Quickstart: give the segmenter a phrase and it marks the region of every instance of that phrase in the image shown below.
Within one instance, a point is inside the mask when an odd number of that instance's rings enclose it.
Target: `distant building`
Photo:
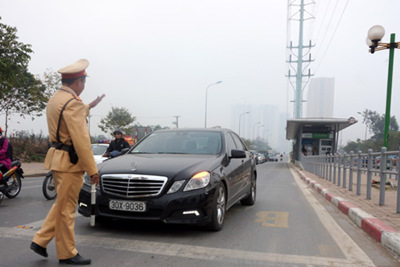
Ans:
[[[232,108],[232,115],[231,128],[241,135],[240,136],[251,140],[260,139],[266,141],[275,151],[284,152],[289,152],[289,143],[285,138],[285,132],[287,113],[281,113],[277,107],[272,105],[253,105],[247,104],[245,105],[237,105]]]
[[[309,85],[308,89],[307,100],[307,117],[312,118],[310,117],[314,117],[333,118],[334,91],[334,78],[322,77],[320,78],[312,78]]]

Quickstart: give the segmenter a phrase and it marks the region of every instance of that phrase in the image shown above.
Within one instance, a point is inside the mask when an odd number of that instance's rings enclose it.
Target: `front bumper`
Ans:
[[[166,194],[156,197],[128,199],[120,198],[114,196],[110,196],[98,190],[96,192],[95,216],[123,219],[161,221],[165,223],[193,224],[204,225],[210,222],[212,217],[212,209],[215,192],[215,188],[210,189],[202,189],[185,192],[177,192],[170,194]],[[139,201],[145,201],[147,209],[145,212],[118,211],[109,209],[109,201],[112,199]],[[85,183],[79,195],[78,206],[78,212],[86,217],[90,216],[91,204],[91,198],[90,187]]]

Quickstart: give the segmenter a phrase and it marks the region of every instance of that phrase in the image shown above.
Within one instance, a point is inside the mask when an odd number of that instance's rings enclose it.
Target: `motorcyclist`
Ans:
[[[113,141],[111,141],[107,150],[104,154],[103,156],[110,157],[114,157],[119,155],[122,149],[131,147],[130,146],[129,143],[123,138],[123,134],[121,130],[119,129],[115,129],[117,130],[114,130],[113,134],[115,138]]]
[[[7,152],[8,150],[8,141],[2,134],[2,129],[0,126],[0,172],[1,170],[0,176],[0,180],[2,179],[3,174],[7,172],[11,167],[11,159],[8,154]],[[1,191],[0,194],[0,204],[4,198],[4,195]],[[1,183],[4,183],[4,181],[0,181]]]
[[[2,129],[0,126],[0,170],[3,174],[7,172],[11,167],[11,159],[8,154],[7,152],[8,150],[8,140],[2,134]]]

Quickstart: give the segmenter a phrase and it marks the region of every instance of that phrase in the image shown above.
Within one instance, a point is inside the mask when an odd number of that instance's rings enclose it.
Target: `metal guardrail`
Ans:
[[[305,156],[301,154],[300,159],[304,169],[339,186],[345,188],[348,186],[348,191],[353,191],[353,173],[356,172],[356,194],[361,195],[361,173],[367,173],[366,197],[367,201],[371,199],[372,175],[379,176],[379,205],[385,205],[385,189],[387,177],[392,178],[397,180],[396,212],[400,214],[400,188],[399,184],[400,164],[400,151],[387,151],[384,146],[380,152],[374,152],[370,148],[366,154],[361,151],[347,153],[327,155]],[[350,175],[347,182],[347,173]]]

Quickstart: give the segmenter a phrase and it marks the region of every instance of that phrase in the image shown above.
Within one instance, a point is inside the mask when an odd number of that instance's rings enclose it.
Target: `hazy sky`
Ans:
[[[221,80],[221,84],[210,87],[208,93],[208,126],[218,125],[229,128],[231,124],[231,107],[238,104],[263,104],[277,106],[281,112],[293,113],[293,90],[288,87],[286,58],[287,54],[287,0],[148,0],[108,1],[0,0],[1,23],[17,27],[20,42],[31,44],[34,51],[29,67],[31,74],[42,74],[48,69],[57,70],[82,58],[90,60],[86,89],[81,96],[86,103],[105,92],[106,98],[92,111],[91,134],[102,134],[95,124],[111,110],[111,106],[127,108],[142,125],[152,124],[173,127],[174,116],[179,115],[179,127],[204,127],[205,90],[208,85]],[[306,7],[315,18],[308,23],[304,40],[306,44],[311,39],[315,46],[311,53],[315,60],[310,67],[314,77],[335,77],[334,117],[345,118],[352,116],[359,120],[358,124],[343,131],[342,143],[359,138],[363,139],[365,127],[357,113],[367,108],[383,114],[385,110],[388,60],[389,51],[380,51],[371,56],[365,43],[368,29],[375,24],[381,24],[387,30],[383,41],[389,41],[390,33],[397,33],[400,41],[400,24],[399,20],[400,0],[387,1],[355,0],[322,1],[316,0],[316,5]],[[395,62],[391,114],[400,119],[400,58],[398,49],[395,53]],[[27,120],[18,123],[14,120],[9,123],[10,131],[25,129],[37,132],[41,129],[47,134],[45,119]],[[291,37],[295,46],[298,42],[297,37]],[[4,125],[4,116],[0,116],[0,124]],[[296,30],[292,24],[292,36]]]

